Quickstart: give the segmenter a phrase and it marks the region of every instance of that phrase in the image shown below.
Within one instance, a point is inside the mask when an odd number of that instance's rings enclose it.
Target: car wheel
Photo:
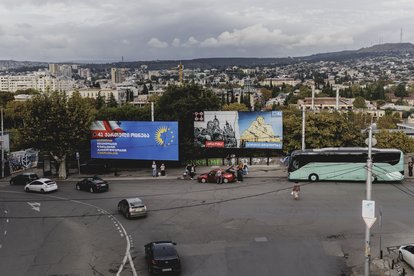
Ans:
[[[25,188],[25,191],[28,192],[31,190],[29,188]]]
[[[310,174],[308,179],[312,182],[317,182],[319,179],[318,175],[313,173],[314,174]]]
[[[399,252],[399,254],[398,258],[400,261],[404,261],[404,260],[402,252]]]
[[[80,185],[77,184],[76,186],[76,190],[80,190]]]
[[[40,192],[43,193],[45,192],[44,189],[41,189]]]
[[[89,191],[92,193],[94,193],[94,191],[93,187],[90,187]]]
[[[204,179],[203,177],[200,181],[201,183],[205,183],[206,181],[205,177]]]
[[[228,183],[230,181],[226,178],[224,178],[223,181],[223,183]]]
[[[129,211],[128,213],[127,211],[125,215],[127,219],[131,219],[129,218],[131,217]]]
[[[148,271],[150,275],[153,275],[153,271],[151,266],[148,264]]]
[[[119,213],[120,211],[121,213],[121,207],[118,205],[117,209]]]

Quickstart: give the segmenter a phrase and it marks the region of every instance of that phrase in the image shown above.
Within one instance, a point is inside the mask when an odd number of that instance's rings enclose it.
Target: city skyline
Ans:
[[[3,0],[0,4],[0,59],[26,60],[54,62],[87,60],[92,61],[120,61],[123,57],[125,61],[142,60],[190,59],[216,57],[275,57],[302,56],[312,54],[345,50],[354,50],[376,44],[401,42],[401,29],[403,30],[402,42],[414,42],[411,14],[414,9],[414,4],[407,0],[383,1],[348,1],[340,4],[315,0],[295,3],[286,0],[270,1],[255,1],[254,5],[249,1],[222,1],[212,0],[200,2],[178,0],[173,2],[161,1],[141,1],[134,3],[124,0],[117,1],[79,0],[41,0],[37,1],[21,0]]]

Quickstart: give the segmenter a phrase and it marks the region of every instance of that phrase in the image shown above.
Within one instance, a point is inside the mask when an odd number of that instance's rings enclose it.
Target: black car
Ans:
[[[84,190],[89,191],[92,193],[97,192],[106,191],[110,188],[109,187],[108,183],[99,177],[97,176],[92,176],[94,177],[89,177],[85,178],[77,183],[76,185],[76,189],[79,190]]]
[[[175,248],[176,243],[169,241],[155,241],[157,242],[152,242],[145,245],[145,257],[147,262],[148,270],[151,275],[159,273],[173,273],[179,275],[181,271],[181,265],[179,256]]]
[[[36,173],[22,173],[15,176],[10,179],[10,185],[18,184],[19,185],[25,185],[35,180],[39,179],[39,178]]]
[[[101,174],[110,173],[110,166],[106,163],[102,161],[98,160],[89,160],[89,161],[80,165],[80,172],[86,174]]]

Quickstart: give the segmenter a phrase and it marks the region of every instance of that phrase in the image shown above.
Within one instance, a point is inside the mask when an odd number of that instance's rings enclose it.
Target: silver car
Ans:
[[[147,214],[147,209],[146,207],[140,198],[128,198],[121,200],[118,204],[118,212],[122,213],[126,218],[141,217],[145,217]]]

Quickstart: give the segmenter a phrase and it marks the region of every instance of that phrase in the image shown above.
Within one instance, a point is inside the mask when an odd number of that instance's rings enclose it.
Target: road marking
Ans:
[[[7,230],[4,230],[4,235],[8,234],[7,233]]]
[[[8,217],[6,220],[6,223],[10,222],[9,221]]]
[[[41,204],[37,202],[27,202],[32,208],[34,210],[40,212],[40,206]]]
[[[258,242],[266,242],[269,240],[265,237],[255,237],[255,241]]]

